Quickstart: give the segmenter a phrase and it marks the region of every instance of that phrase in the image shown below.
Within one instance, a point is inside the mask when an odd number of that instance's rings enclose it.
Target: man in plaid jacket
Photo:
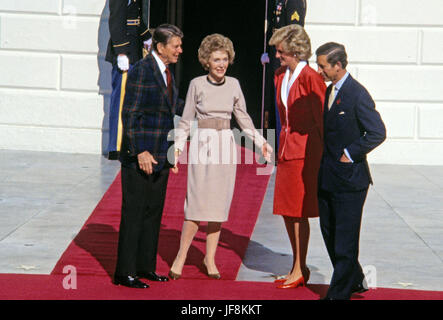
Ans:
[[[129,72],[127,81],[126,90],[122,113],[123,131],[123,137],[120,158],[121,163],[122,195],[122,205],[117,262],[114,278],[114,284],[137,288],[149,288],[147,284],[138,278],[143,278],[153,281],[168,281],[167,277],[155,274],[156,260],[160,225],[166,192],[167,182],[171,165],[167,160],[167,154],[169,146],[168,135],[174,128],[174,114],[180,114],[183,108],[183,101],[179,100],[174,78],[169,70],[168,66],[177,62],[179,56],[182,52],[182,40],[183,34],[180,29],[172,25],[165,24],[156,28],[153,36],[152,51],[143,59],[137,62]]]

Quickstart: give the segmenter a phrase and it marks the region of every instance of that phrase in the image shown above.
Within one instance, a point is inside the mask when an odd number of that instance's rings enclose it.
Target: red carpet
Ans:
[[[120,221],[121,193],[120,175],[119,174],[77,236],[64,253],[51,274],[61,274],[64,266],[69,265],[75,266],[79,275],[105,275],[112,276],[114,271],[118,237],[118,230]],[[262,166],[255,163],[250,165],[240,164],[237,169],[237,176],[234,194],[230,212],[229,221],[223,224],[219,246],[217,250],[217,264],[223,278],[230,281],[235,279],[259,213],[270,175],[257,175],[256,170]],[[167,274],[178,250],[183,218],[183,211],[186,188],[187,169],[185,165],[180,165],[178,174],[170,174],[159,242],[159,249],[157,263],[157,271],[162,274]],[[183,270],[183,279],[207,279],[200,264],[204,257],[206,233],[206,224],[202,224],[190,249],[187,262]],[[243,148],[240,151],[244,160],[246,154],[251,155],[251,151]]]
[[[132,289],[113,285],[108,276],[79,276],[76,285],[77,289],[64,289],[63,284],[64,275],[22,275],[0,274],[0,300],[317,300],[325,295],[327,289],[327,285],[307,285],[309,287],[284,290],[275,288],[273,283],[220,280],[179,280],[166,283],[150,283],[151,287],[145,290]],[[443,300],[443,292],[423,291],[378,288],[359,295],[354,295],[353,300]]]
[[[229,222],[224,224],[217,256],[218,266],[224,280],[209,280],[204,274],[200,266],[205,250],[205,226],[202,226],[189,253],[187,264],[183,271],[183,279],[166,283],[156,283],[150,282],[151,288],[146,290],[132,289],[113,285],[110,280],[114,270],[120,217],[121,193],[120,176],[117,177],[72,243],[68,247],[50,275],[0,274],[0,300],[222,300],[271,300],[275,301],[292,300],[316,300],[324,296],[327,290],[328,285],[309,285],[309,287],[286,290],[277,289],[272,282],[256,282],[234,281],[252,233],[270,176],[256,176],[257,165],[238,165],[237,179]],[[179,174],[170,176],[160,238],[157,272],[163,274],[167,273],[178,248],[183,218],[183,207],[186,190],[186,167],[181,165]],[[360,295],[353,295],[354,300],[443,300],[443,292],[389,289],[377,288]],[[68,265],[75,266],[77,272],[76,289],[64,289],[65,275],[62,269]]]

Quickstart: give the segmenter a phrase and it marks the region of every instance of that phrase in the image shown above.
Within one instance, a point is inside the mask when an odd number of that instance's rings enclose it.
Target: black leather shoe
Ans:
[[[155,272],[148,272],[146,273],[137,273],[137,275],[138,277],[147,279],[151,281],[155,281],[164,282],[169,281],[168,277],[164,276],[157,275]]]
[[[108,153],[108,159],[111,160],[118,160],[119,158],[119,152],[117,151],[112,151]]]
[[[355,285],[352,290],[352,294],[357,293],[363,293],[369,290],[367,287],[365,287],[363,283],[358,283],[360,284]]]
[[[141,288],[139,289],[149,288],[149,285],[140,281],[137,277],[127,276],[115,276],[114,279],[113,283],[116,285],[120,285],[132,288]]]

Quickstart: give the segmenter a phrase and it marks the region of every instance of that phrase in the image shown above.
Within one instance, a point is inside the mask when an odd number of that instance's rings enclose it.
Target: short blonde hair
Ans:
[[[228,38],[220,34],[212,34],[205,37],[202,41],[200,46],[198,50],[198,57],[199,61],[205,70],[208,70],[208,64],[211,53],[217,51],[225,51],[228,55],[229,63],[232,65],[235,57],[235,53],[232,41]]]
[[[281,44],[284,52],[296,55],[301,60],[307,60],[312,56],[311,49],[311,44],[310,39],[304,28],[299,25],[293,24],[281,28],[276,30],[273,34],[269,42],[270,45],[275,46]]]

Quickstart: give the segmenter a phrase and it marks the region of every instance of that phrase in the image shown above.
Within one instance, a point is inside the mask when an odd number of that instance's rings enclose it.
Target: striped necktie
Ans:
[[[335,98],[335,86],[333,85],[329,96],[328,103],[328,109],[330,109],[332,105]]]

